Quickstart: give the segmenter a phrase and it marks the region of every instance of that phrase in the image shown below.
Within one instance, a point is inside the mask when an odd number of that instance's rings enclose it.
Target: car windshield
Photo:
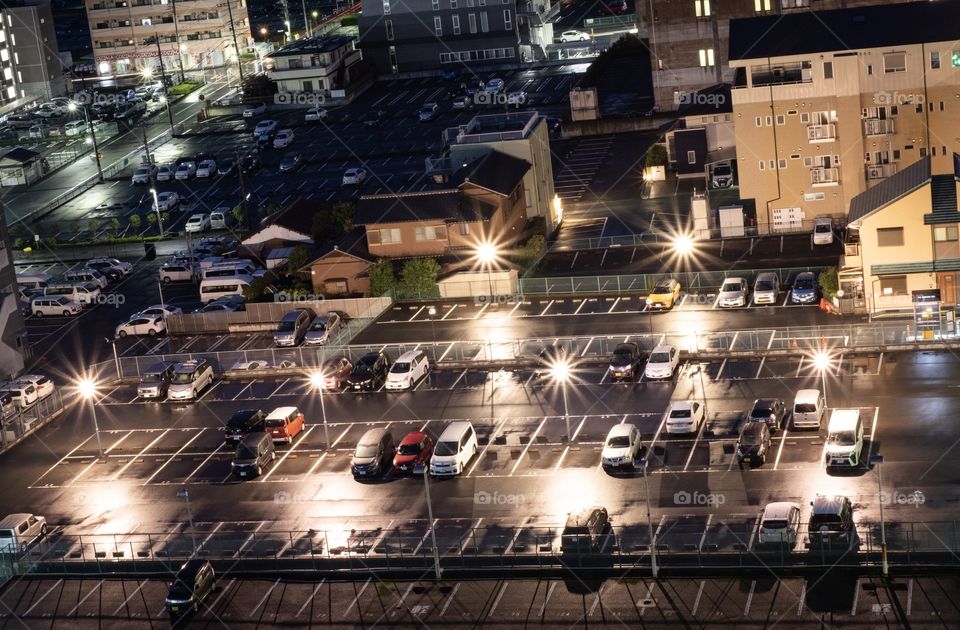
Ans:
[[[440,456],[448,456],[455,455],[457,452],[458,442],[455,441],[451,442],[438,442],[435,447],[434,454]]]
[[[772,290],[773,286],[771,282],[767,281],[761,281],[757,283],[755,289],[758,291],[768,291]]]
[[[399,455],[417,455],[420,451],[420,447],[419,443],[414,443],[412,444],[401,444],[399,448]]]
[[[761,444],[762,442],[759,432],[745,432],[741,437],[741,445],[746,446],[756,446]]]
[[[359,362],[354,366],[353,373],[358,376],[368,375],[371,372],[372,364],[361,362]]]
[[[291,332],[295,330],[295,321],[281,321],[278,326],[277,332]]]
[[[685,419],[690,418],[692,413],[690,409],[675,409],[671,411],[670,416],[671,419]]]
[[[629,349],[617,349],[614,353],[611,360],[611,364],[615,366],[622,366],[630,364],[634,353]]]
[[[613,436],[608,439],[606,446],[612,448],[619,448],[628,447],[630,444],[629,436]]]
[[[854,445],[856,441],[855,434],[853,431],[839,431],[833,432],[828,436],[828,443],[834,446],[850,446]]]
[[[311,330],[321,332],[326,330],[326,323],[321,321],[322,322],[314,322],[311,327]]]
[[[816,226],[815,231],[819,233],[823,233],[832,231],[831,230],[831,226],[826,224],[821,224]]]
[[[658,283],[655,287],[653,293],[666,293],[671,291],[671,287],[669,283]]]
[[[726,165],[721,166],[714,167],[714,175],[727,175],[731,173],[731,168]]]
[[[184,384],[193,382],[194,378],[194,372],[179,372],[174,375],[173,379],[172,379],[174,383],[180,383]]]
[[[786,529],[787,525],[787,520],[765,520],[762,525],[763,529],[772,530]]]
[[[741,290],[741,283],[738,281],[728,281],[723,284],[721,291],[724,292],[736,292]]]
[[[795,290],[808,290],[814,287],[812,279],[800,279],[795,282],[794,287]]]
[[[830,513],[828,514],[816,514],[812,515],[809,525],[809,529],[813,532],[818,531],[822,528],[825,528],[829,530],[840,530],[840,517],[836,514]]]
[[[147,373],[141,377],[141,383],[147,384],[151,384],[156,383],[160,381],[159,375]]]
[[[655,352],[650,357],[649,362],[653,364],[661,364],[669,362],[669,357],[667,353],[663,352]]]
[[[406,362],[396,362],[391,369],[391,373],[400,374],[409,372],[410,368],[410,363]]]
[[[768,408],[764,407],[755,407],[751,415],[752,417],[767,418],[772,415],[772,410]]]
[[[174,599],[188,599],[192,596],[192,592],[188,586],[180,582],[176,582],[170,586],[168,597]]]
[[[369,458],[375,456],[377,452],[377,443],[372,443],[370,444],[360,444],[358,445],[355,453],[355,457],[360,458]]]
[[[245,460],[256,459],[257,457],[257,453],[255,448],[252,448],[242,443],[237,447],[235,454],[235,459]]]

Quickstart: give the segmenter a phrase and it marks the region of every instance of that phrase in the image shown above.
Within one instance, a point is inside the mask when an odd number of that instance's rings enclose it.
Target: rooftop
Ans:
[[[854,197],[851,201],[848,216],[848,224],[855,222],[926,184],[931,178],[931,159],[929,155],[922,158],[872,187]]]
[[[445,130],[444,134],[449,144],[471,144],[523,139],[528,138],[539,121],[539,114],[535,111],[508,113],[475,116],[467,124]]]
[[[730,60],[754,59],[833,51],[843,51],[933,42],[952,42],[960,39],[960,0],[939,0],[935,2],[915,2],[869,6],[828,11],[801,12],[730,20],[729,55]]]
[[[421,193],[402,193],[382,195],[370,195],[361,197],[357,205],[355,224],[362,225],[430,220],[459,221],[475,221],[488,219],[497,208],[479,199],[465,196],[456,189],[448,189]]]
[[[342,35],[326,35],[300,39],[288,44],[277,51],[270,54],[269,57],[275,57],[301,55],[317,53],[328,53],[350,44],[354,38],[350,36]]]

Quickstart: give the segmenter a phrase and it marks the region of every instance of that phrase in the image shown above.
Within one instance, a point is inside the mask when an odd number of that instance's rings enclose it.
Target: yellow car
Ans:
[[[676,279],[670,278],[659,280],[646,300],[647,309],[671,309],[675,304],[680,295],[681,287],[679,282]]]

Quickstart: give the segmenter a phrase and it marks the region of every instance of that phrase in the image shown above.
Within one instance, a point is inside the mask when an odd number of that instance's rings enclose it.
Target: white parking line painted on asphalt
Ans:
[[[147,485],[171,462],[195,440],[202,435],[202,431],[198,432],[179,449],[174,454],[168,458],[151,474],[149,478],[142,483],[143,486]]]
[[[184,479],[184,483],[188,482],[199,470],[205,466],[210,459],[218,453],[223,448],[225,443],[222,443],[212,452],[194,469]]]
[[[689,467],[705,429],[707,422],[706,416],[700,424],[696,437],[688,455],[686,462],[683,469],[683,472],[688,472]]]
[[[861,589],[861,580],[858,578],[856,582],[855,590],[850,615],[854,617],[857,613],[859,596]]]
[[[410,317],[408,321],[413,321],[422,311],[426,309],[426,305],[423,305]]]
[[[231,579],[226,586],[222,586],[218,589],[220,592],[216,599],[209,605],[205,607],[211,611],[215,610],[217,605],[226,592],[228,592],[235,582],[236,582],[236,578],[231,578]]]
[[[257,481],[263,484],[295,450],[296,446],[304,443],[307,435],[308,435],[319,425],[313,424],[303,431],[301,433],[298,437],[296,442],[290,445],[290,447],[278,461]]]
[[[34,602],[27,610],[23,612],[21,616],[25,617],[38,605],[54,590],[63,582],[63,578],[57,580],[46,592],[34,601]]]
[[[777,455],[775,459],[773,470],[777,470],[779,466],[786,441],[789,432],[787,424],[785,423],[783,428],[783,432],[780,438],[780,444],[778,450]]]
[[[644,600],[651,601],[653,597],[654,584],[652,581],[648,586]],[[642,617],[649,608],[650,607],[642,607],[638,614]],[[658,527],[658,534],[659,532],[659,525]],[[662,526],[663,521],[661,521]]]
[[[508,581],[504,581],[504,582],[487,615],[487,619],[488,618],[492,617],[507,588],[509,583]],[[601,588],[602,591],[602,585]]]
[[[251,611],[248,616],[252,617],[261,606],[265,603],[281,580],[281,578],[277,578],[275,582],[271,586],[255,607]]]
[[[520,464],[523,460],[530,448],[535,442],[536,437],[546,422],[547,418],[545,416],[533,433],[529,438],[526,446],[521,453],[510,472],[511,477],[515,473]]]
[[[473,464],[464,476],[467,477],[471,476],[478,464],[482,461],[483,457],[494,442],[497,435],[509,418],[505,417],[501,419],[500,424],[496,426],[494,430],[490,435],[487,443],[478,455],[477,455]]]
[[[486,310],[490,305],[493,302],[488,302],[488,303],[484,305],[480,311],[472,318],[474,319],[479,319]]]
[[[752,580],[744,610],[744,615],[748,616],[756,586],[756,580]]]
[[[173,429],[165,429],[162,433],[134,456],[131,456],[127,463],[120,468],[110,479],[111,482],[115,481],[146,452],[155,444]]]
[[[446,599],[440,611],[440,617],[444,616],[448,608],[453,601],[462,583],[458,582],[451,591],[449,595]]]
[[[449,315],[453,313],[455,309],[459,306],[459,304],[455,304],[450,307],[450,309],[439,319],[444,320],[446,320]]]
[[[273,398],[290,380],[290,378],[286,378],[267,398],[268,399]]]
[[[234,401],[238,399],[242,393],[251,388],[254,383],[258,382],[258,379],[254,378],[235,395],[232,399]]]
[[[296,616],[299,617],[303,612],[307,605],[311,603],[322,586],[325,584],[326,578],[323,578],[316,586],[308,598],[304,602],[298,610]]]
[[[66,616],[68,617],[72,616],[85,601],[99,589],[100,589],[105,580],[101,579],[83,598],[79,600],[75,606],[68,612]]]
[[[539,315],[540,317],[544,316],[549,308],[554,304],[554,300],[552,298],[543,310]]]
[[[552,581],[546,592],[544,600],[540,608],[537,616],[543,621],[545,611],[549,601],[559,581]]]
[[[691,610],[691,616],[696,617],[697,612],[704,588],[705,584],[705,580],[701,580],[700,583],[697,594],[695,598],[693,606]]]
[[[802,582],[801,589],[798,601],[797,612],[797,616],[801,616],[803,613],[803,608],[805,603],[807,584],[805,578]]]
[[[757,371],[754,378],[759,379],[763,368],[765,363],[766,356],[763,356],[759,365],[758,366]]]
[[[713,514],[709,514],[705,525],[704,530],[700,538],[698,545],[698,551],[702,551],[703,546],[713,518]]]

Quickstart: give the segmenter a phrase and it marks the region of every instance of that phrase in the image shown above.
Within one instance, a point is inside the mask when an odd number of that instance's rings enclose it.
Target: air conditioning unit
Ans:
[[[880,179],[884,178],[883,166],[878,165],[867,166],[867,179]]]

